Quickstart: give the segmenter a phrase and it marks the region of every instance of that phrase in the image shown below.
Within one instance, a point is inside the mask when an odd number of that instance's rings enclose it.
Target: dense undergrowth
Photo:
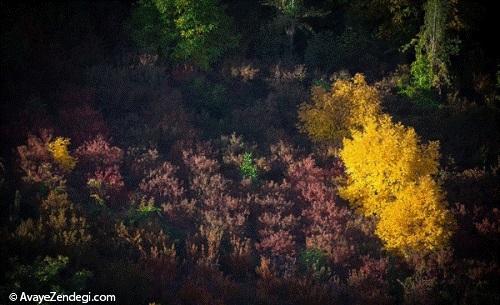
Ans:
[[[0,186],[2,207],[0,256],[7,266],[0,283],[2,301],[12,292],[48,293],[52,291],[115,294],[119,304],[488,304],[500,303],[499,271],[500,220],[498,62],[492,39],[483,33],[495,17],[485,1],[264,1],[217,1],[143,0],[136,2],[2,3],[2,77]]]

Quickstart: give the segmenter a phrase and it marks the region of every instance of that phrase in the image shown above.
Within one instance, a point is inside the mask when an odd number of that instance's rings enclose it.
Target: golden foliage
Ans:
[[[400,124],[394,124],[388,115],[383,115],[377,120],[369,120],[365,126],[364,131],[353,130],[351,139],[344,139],[344,148],[340,151],[340,156],[344,163],[348,177],[347,186],[340,188],[340,195],[348,200],[366,216],[370,216],[374,214],[380,214],[381,209],[396,198],[398,193],[409,183],[418,181],[419,177],[436,174],[438,169],[439,146],[438,142],[431,142],[426,145],[420,144],[420,140],[413,128],[408,128]]]
[[[362,74],[357,74],[351,79],[339,79],[334,82],[329,91],[317,86],[312,89],[311,104],[302,104],[299,111],[300,130],[305,133],[315,142],[328,145],[334,149],[342,146],[339,155],[344,164],[347,178],[345,185],[339,188],[339,194],[364,216],[376,216],[378,221],[376,232],[387,248],[405,255],[413,251],[431,251],[445,245],[451,234],[453,228],[452,221],[439,186],[432,178],[438,172],[439,142],[431,142],[422,144],[414,129],[393,122],[389,115],[381,114],[380,97],[377,89],[367,84]]]
[[[381,238],[386,248],[406,256],[416,251],[423,252],[433,251],[446,245],[453,229],[453,219],[447,209],[441,189],[432,177],[438,170],[439,145],[436,141],[422,145],[414,129],[393,123],[389,115],[382,115],[376,120],[369,120],[362,131],[353,130],[351,139],[344,139],[344,146],[340,153],[346,169],[347,184],[339,189],[340,195],[366,216],[376,215],[379,219],[375,233]]]
[[[56,139],[48,143],[48,149],[52,155],[54,159],[63,169],[67,171],[71,171],[75,167],[76,163],[76,159],[69,154],[68,147],[70,144],[70,138],[57,137]]]
[[[450,213],[446,208],[442,192],[436,182],[429,176],[425,176],[417,183],[410,183],[403,190],[398,193],[397,199],[383,210],[380,215],[380,220],[376,229],[376,234],[385,242],[385,247],[389,250],[393,250],[407,256],[415,252],[422,252],[433,251],[441,248],[447,244],[454,226],[454,222]]]
[[[356,74],[351,80],[338,79],[332,85],[329,91],[319,86],[313,87],[311,97],[311,103],[305,103],[301,105],[298,114],[300,123],[298,128],[303,132],[307,134],[312,140],[318,143],[331,144],[338,146],[342,143],[342,139],[350,136],[352,130],[359,130],[365,125],[367,121],[377,116],[380,112],[380,97],[376,88],[367,84],[362,74]]]

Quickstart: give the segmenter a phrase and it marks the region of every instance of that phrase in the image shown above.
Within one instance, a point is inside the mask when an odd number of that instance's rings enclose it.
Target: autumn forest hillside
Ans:
[[[1,1],[0,222],[0,258],[6,267],[0,276],[0,304],[14,294],[115,294],[117,304],[227,305],[378,304],[500,304],[500,61],[495,30],[499,27],[493,2],[484,0],[233,0],[133,0],[127,1]]]

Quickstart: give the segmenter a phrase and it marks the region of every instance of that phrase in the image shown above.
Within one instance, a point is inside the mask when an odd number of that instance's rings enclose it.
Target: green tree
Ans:
[[[289,45],[289,53],[292,54],[294,46],[294,39],[298,29],[305,29],[308,31],[312,32],[312,28],[305,22],[305,18],[325,16],[327,13],[319,10],[308,8],[304,5],[303,0],[267,0],[262,2],[264,5],[274,7],[278,12],[275,22],[283,27],[287,36]]]
[[[418,89],[429,90],[433,88],[439,89],[444,86],[450,84],[449,67],[450,61],[450,57],[458,52],[458,40],[450,37],[449,26],[451,15],[451,6],[448,0],[428,0],[424,7],[425,12],[424,23],[418,36],[418,39],[415,47],[416,57],[415,61],[411,64],[412,86]]]
[[[172,51],[178,36],[177,32],[173,30],[175,28],[173,11],[174,13],[173,1],[140,0],[133,9],[130,22],[131,32],[132,38],[138,46],[147,52],[157,53],[163,56],[168,56]],[[171,4],[167,10],[166,4]]]
[[[237,44],[238,39],[231,31],[231,20],[224,12],[223,8],[219,5],[217,0],[140,0],[134,9],[131,17],[132,37],[140,47],[150,52],[156,52],[165,57],[170,57],[177,61],[192,63],[206,69],[229,49]]]

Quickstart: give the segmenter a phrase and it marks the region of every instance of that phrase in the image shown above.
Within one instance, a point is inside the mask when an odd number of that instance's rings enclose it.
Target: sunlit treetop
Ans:
[[[382,240],[386,249],[396,252],[404,256],[408,256],[414,253],[425,253],[435,251],[446,247],[448,243],[456,224],[451,214],[447,209],[443,195],[438,184],[429,176],[425,176],[416,183],[409,183],[404,189],[399,192],[395,201],[384,208],[376,228],[376,233]]]
[[[314,142],[336,146],[340,146],[344,138],[350,138],[352,130],[361,130],[366,125],[368,121],[372,120],[381,113],[380,104],[380,97],[376,88],[367,84],[362,74],[357,74],[351,79],[340,79],[333,82],[329,91],[319,86],[312,87],[311,102],[302,104],[299,110],[300,130],[308,135]]]
[[[410,183],[417,181],[422,177],[435,175],[438,169],[439,145],[437,141],[422,145],[419,138],[413,128],[406,127],[399,123],[395,124],[388,115],[383,115],[378,119],[370,119],[366,124],[363,131],[353,130],[352,139],[346,138],[343,142],[343,148],[339,154],[344,163],[347,176],[347,186],[340,189],[340,195],[348,200],[366,216],[380,213],[383,207],[394,200],[399,192]]]
[[[389,115],[382,115],[377,119],[369,119],[363,130],[352,130],[352,139],[346,138],[343,142],[343,147],[339,155],[344,163],[347,180],[345,185],[339,188],[339,195],[348,200],[352,206],[365,216],[375,216],[377,221],[375,234],[382,240],[386,249],[402,255],[406,257],[417,252],[425,253],[435,251],[447,245],[454,229],[453,217],[447,209],[444,196],[439,185],[434,178],[438,171],[439,146],[438,142],[421,143],[419,138],[413,128],[406,127],[399,123],[393,123]]]

